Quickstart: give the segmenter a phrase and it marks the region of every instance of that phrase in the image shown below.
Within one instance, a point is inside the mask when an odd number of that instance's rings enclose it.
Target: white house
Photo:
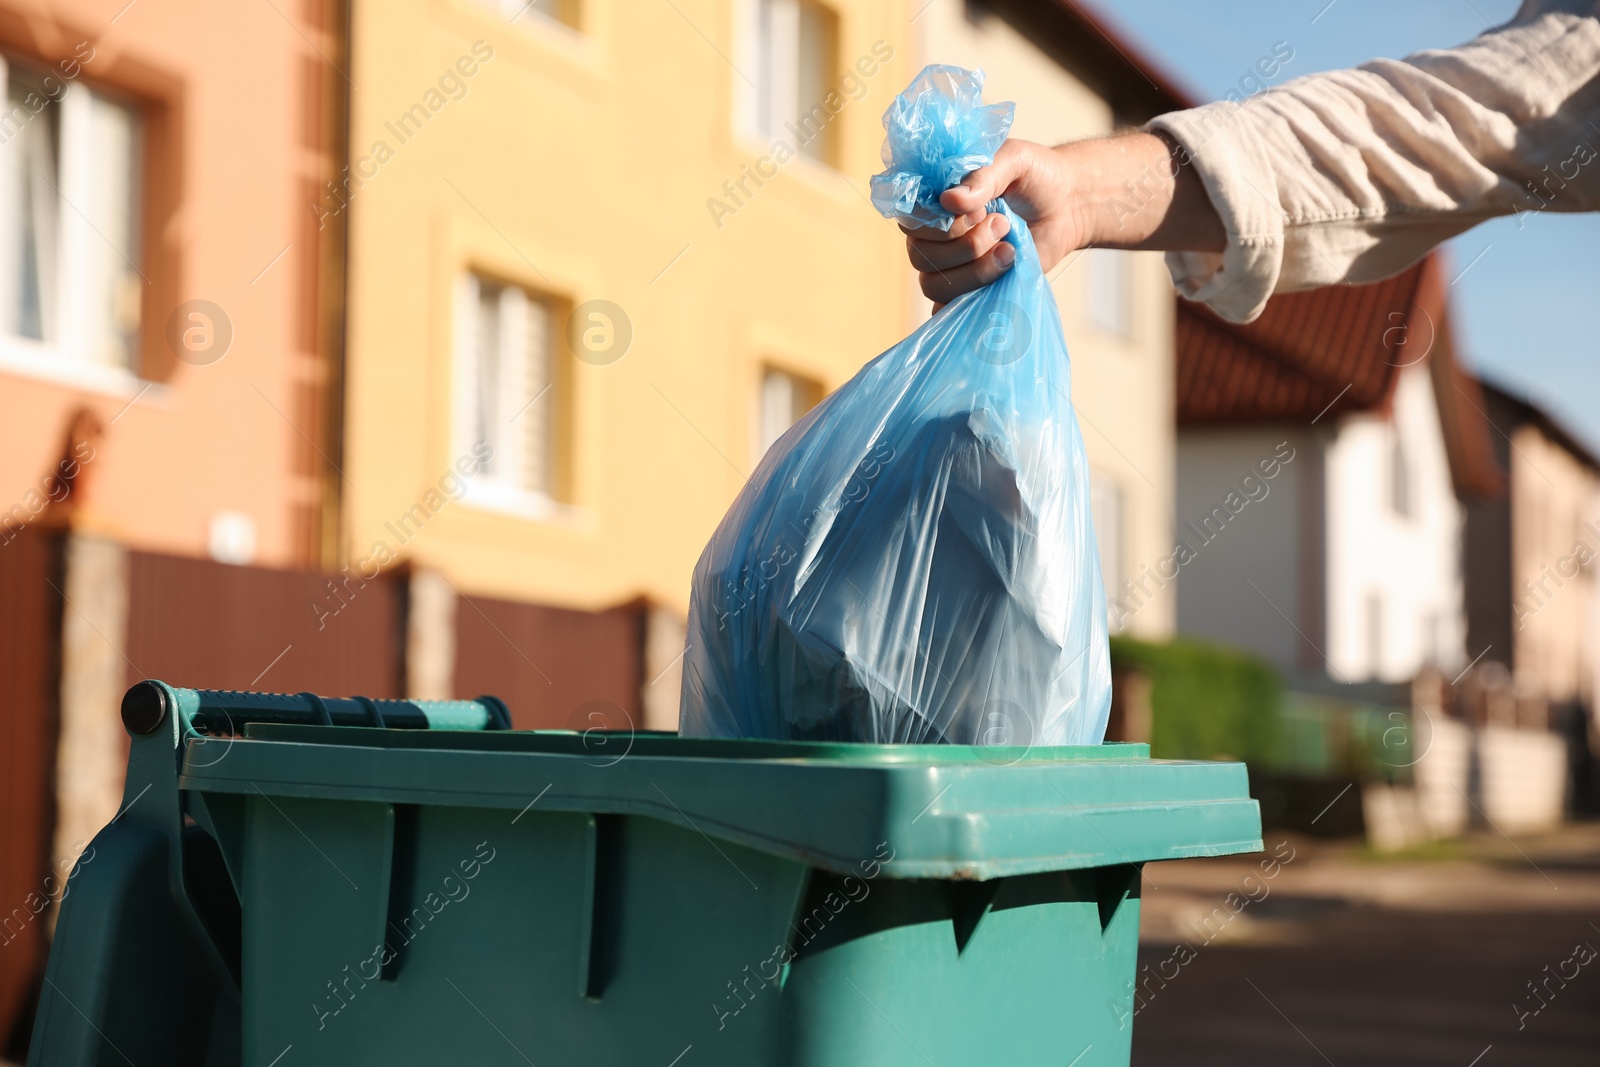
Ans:
[[[1176,582],[1179,631],[1254,650],[1292,677],[1319,673],[1338,683],[1407,681],[1428,664],[1453,675],[1469,662],[1462,571],[1463,498],[1494,491],[1497,482],[1477,383],[1459,371],[1452,351],[1438,259],[1432,256],[1401,275],[1375,285],[1334,288],[1276,297],[1259,321],[1243,326],[1224,322],[1197,305],[1182,303],[1177,325],[1177,529],[1173,555],[1148,583]],[[1132,607],[1145,590],[1125,589],[1124,605]]]

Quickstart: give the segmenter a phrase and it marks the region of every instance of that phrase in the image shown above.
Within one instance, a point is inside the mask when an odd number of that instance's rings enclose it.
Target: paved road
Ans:
[[[1433,857],[1378,860],[1355,848],[1291,839],[1277,849],[1288,861],[1263,871],[1260,857],[1150,865],[1144,886],[1139,1011],[1134,1024],[1134,1067],[1230,1065],[1391,1065],[1593,1067],[1600,1064],[1600,829],[1587,825],[1533,842],[1486,838],[1437,850]]]

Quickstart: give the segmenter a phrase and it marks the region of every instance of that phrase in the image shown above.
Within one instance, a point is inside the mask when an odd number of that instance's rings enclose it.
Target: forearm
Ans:
[[[1226,244],[1225,228],[1201,181],[1191,167],[1181,166],[1178,145],[1163,136],[1142,131],[1058,145],[1054,151],[1062,157],[1071,180],[1070,199],[1080,216],[1080,230],[1089,246],[1129,249],[1173,251],[1222,252]]]
[[[1458,47],[1299,78],[1238,103],[1222,102],[1160,116],[1147,128],[1181,145],[1182,171],[1201,181],[1228,237],[1223,253],[1165,245],[1175,284],[1185,296],[1203,301],[1226,318],[1244,322],[1259,314],[1271,294],[1343,282],[1371,282],[1405,269],[1443,241],[1490,217],[1520,212],[1600,210],[1600,139],[1590,121],[1600,110],[1600,0],[1541,0],[1525,4],[1514,21]]]

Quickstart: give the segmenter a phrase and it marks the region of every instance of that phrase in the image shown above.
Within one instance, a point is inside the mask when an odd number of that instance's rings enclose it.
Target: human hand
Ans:
[[[1221,251],[1226,239],[1222,224],[1193,168],[1177,165],[1177,147],[1160,136],[1140,132],[1069,143],[1053,148],[1013,138],[1001,146],[992,164],[969,173],[960,184],[941,194],[941,205],[958,216],[948,232],[902,226],[911,263],[919,272],[922,291],[940,308],[956,296],[991,283],[1014,264],[1015,248],[1002,240],[1010,226],[1004,215],[986,213],[986,204],[1002,195],[1013,212],[1028,223],[1043,270],[1049,272],[1069,253],[1091,246],[1138,249]]]
[[[1084,227],[1073,208],[1070,169],[1058,151],[1032,142],[1013,139],[1002,144],[993,163],[968,174],[960,184],[942,193],[940,205],[958,216],[947,233],[930,227],[901,227],[906,234],[908,255],[919,273],[922,292],[939,306],[959,295],[991,283],[1014,264],[1015,249],[1003,240],[1010,227],[1005,215],[987,213],[986,204],[1003,195],[1012,211],[1028,222],[1044,270],[1049,271],[1069,252],[1083,246]]]

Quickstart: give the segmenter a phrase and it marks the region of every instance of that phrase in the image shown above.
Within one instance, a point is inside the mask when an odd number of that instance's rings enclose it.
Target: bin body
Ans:
[[[383,908],[385,810],[381,804],[253,798],[245,852],[244,1003],[245,1063],[265,1067],[291,1043],[307,1063],[348,1064],[381,1050],[385,1063],[516,1063],[518,1048],[534,1063],[667,1064],[692,1044],[699,1063],[814,1065],[965,1062],[1065,1064],[1063,1040],[1100,1051],[1081,1063],[1127,1063],[1138,917],[1137,870],[1132,866],[1038,873],[984,883],[840,875],[643,816],[618,816],[608,825],[584,814],[531,810],[512,826],[515,811],[427,806],[416,813],[414,879],[402,905]],[[379,979],[384,942],[399,955],[393,980]],[[589,857],[597,839],[611,857],[597,880]]]
[[[1027,751],[694,740],[661,735],[595,737],[560,733],[425,733],[356,727],[256,725],[221,753],[177,750],[175,790],[186,815],[214,841],[236,898],[237,945],[221,923],[201,922],[197,935],[235,968],[238,1023],[213,1026],[225,1046],[193,1061],[259,1067],[346,1063],[872,1065],[982,1063],[1120,1066],[1129,1062],[1141,864],[1147,860],[1259,850],[1260,821],[1240,765],[1152,761],[1138,744]],[[70,984],[75,961],[52,959],[52,973]],[[64,1030],[72,1019],[54,1010],[49,1023]]]

